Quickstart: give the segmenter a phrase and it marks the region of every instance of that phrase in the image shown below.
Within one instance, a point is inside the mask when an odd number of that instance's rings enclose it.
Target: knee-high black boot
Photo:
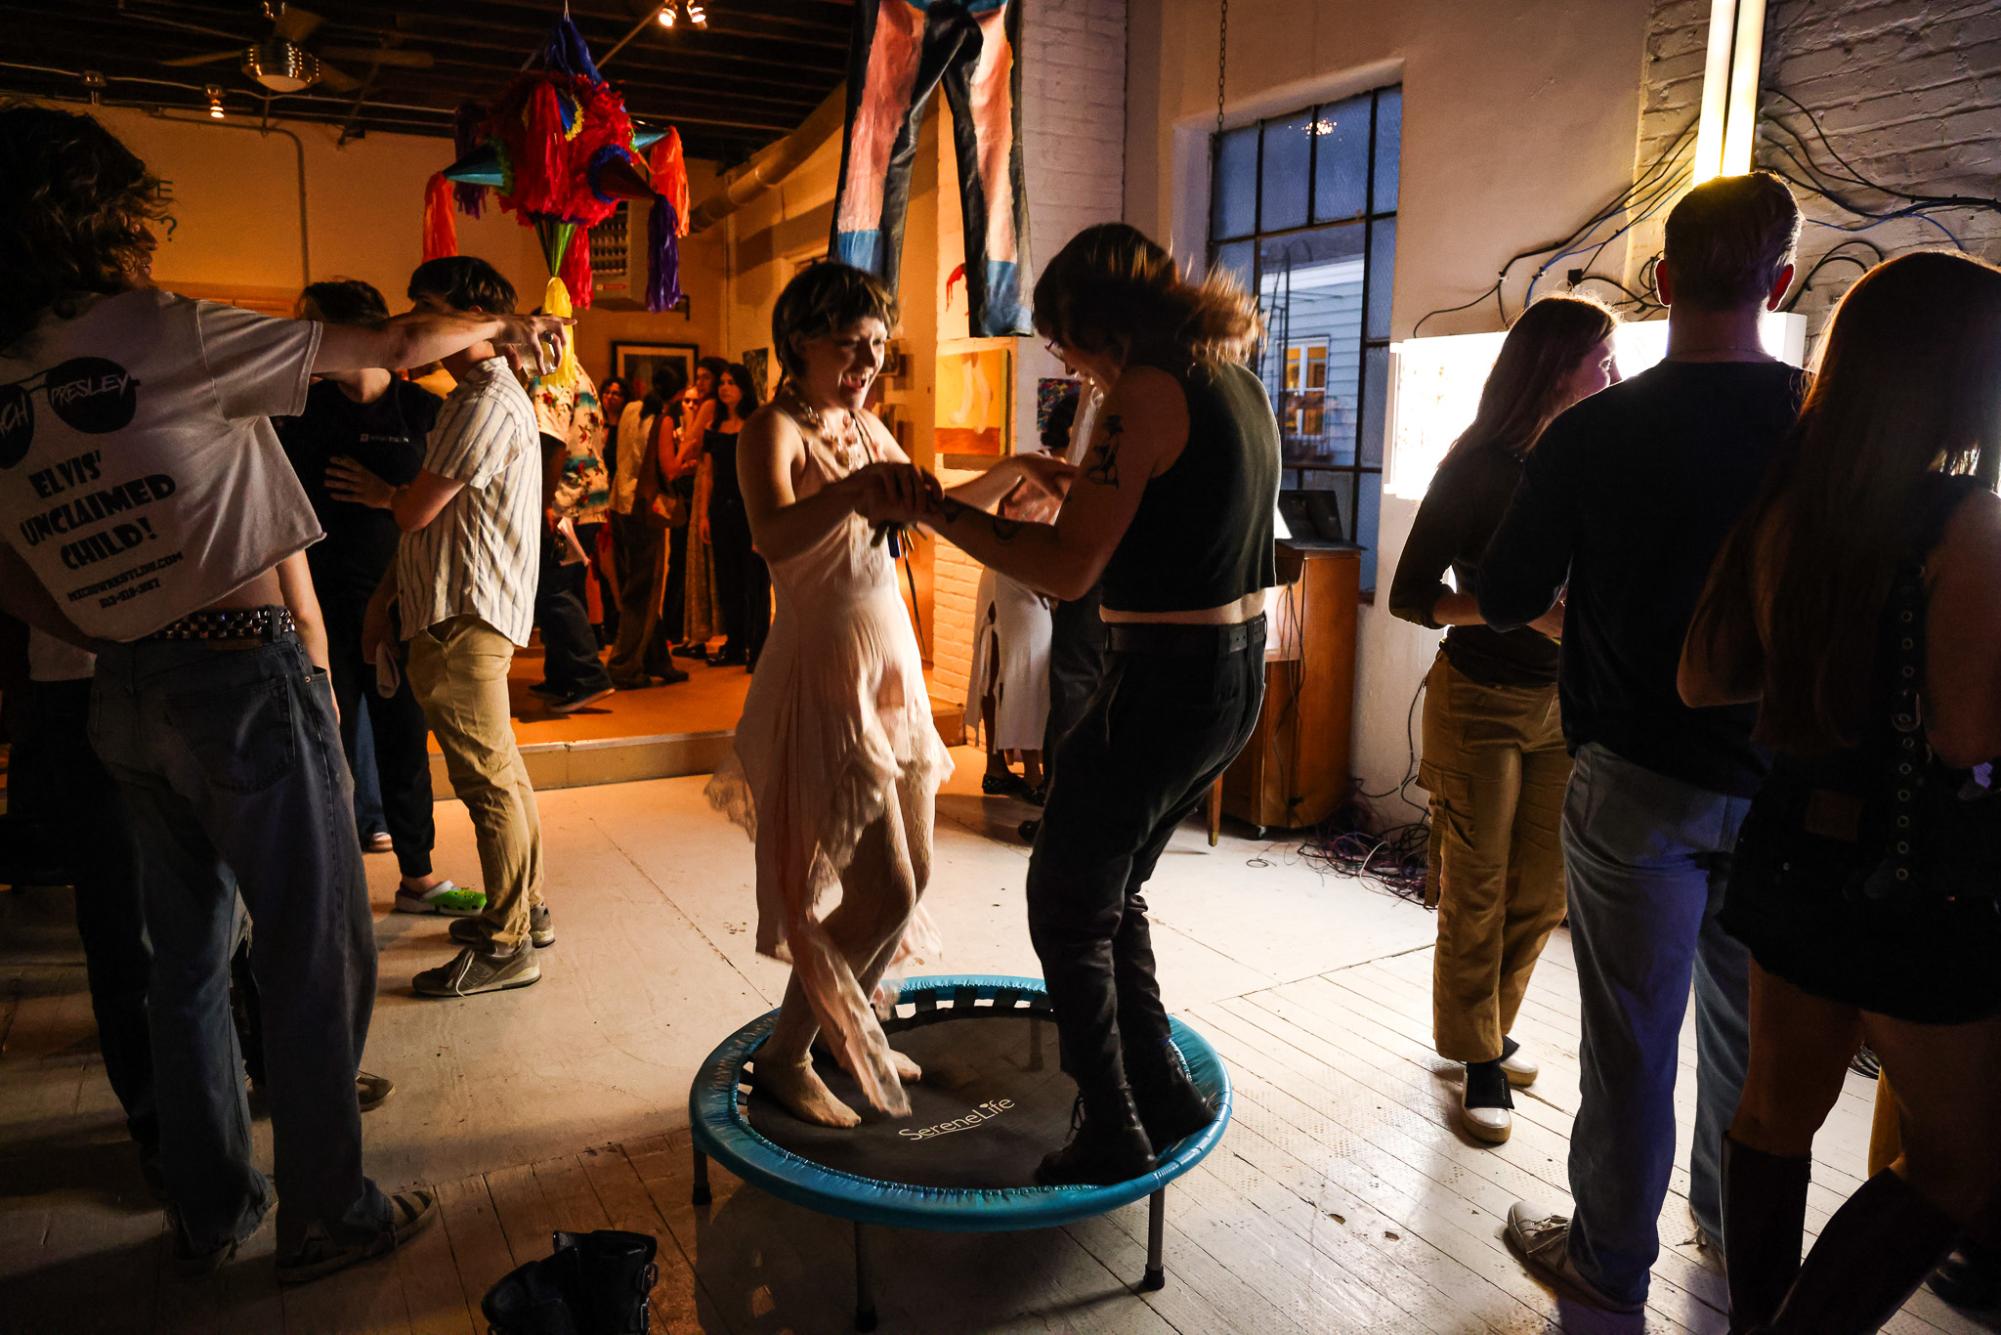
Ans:
[[[1888,1322],[1951,1247],[1962,1226],[1890,1171],[1873,1176],[1835,1213],[1809,1253],[1779,1313],[1767,1330],[1773,1335],[1867,1335]]]
[[[1773,1155],[1746,1147],[1726,1134],[1722,1153],[1723,1231],[1730,1300],[1730,1335],[1748,1335],[1774,1318],[1800,1269],[1805,1204],[1810,1177],[1811,1158]]]

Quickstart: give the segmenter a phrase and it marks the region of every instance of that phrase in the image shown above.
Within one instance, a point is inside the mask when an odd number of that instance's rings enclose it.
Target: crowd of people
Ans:
[[[919,1067],[889,1044],[874,1003],[897,961],[927,952],[934,798],[949,770],[893,564],[909,528],[923,525],[994,572],[982,667],[990,750],[1042,763],[1025,902],[1079,1116],[1037,1173],[1048,1186],[1130,1180],[1215,1118],[1171,1042],[1143,892],[1168,839],[1246,742],[1259,716],[1281,450],[1267,390],[1244,361],[1263,333],[1255,303],[1227,277],[1185,278],[1167,251],[1124,223],[1088,227],[1054,256],[1034,287],[1035,327],[1100,401],[1081,460],[1024,452],[949,490],[909,459],[867,405],[898,310],[878,279],[835,262],[805,268],[778,297],[771,338],[784,378],[766,405],[744,367],[713,361],[646,387],[557,377],[565,323],[521,314],[506,278],[470,256],[420,265],[401,316],[364,283],[314,283],[289,321],[167,295],[147,280],[162,183],[89,116],[0,108],[0,251],[25,261],[0,295],[0,608],[32,626],[36,734],[23,745],[92,819],[76,895],[107,1067],[190,1272],[219,1267],[269,1210],[274,1188],[251,1160],[243,1067],[252,1058],[275,1124],[279,1279],[300,1283],[392,1249],[436,1217],[429,1191],[383,1195],[363,1173],[361,1115],[389,1086],[361,1069],[377,969],[353,769],[367,741],[402,911],[448,915],[452,957],[412,980],[419,995],[462,998],[535,984],[554,934],[536,801],[508,722],[507,670],[539,624],[552,708],[684,675],[675,656],[760,667],[709,798],[752,838],[761,950],[794,969],[774,1031],[753,1059],[760,1090],[809,1122],[857,1125],[812,1061],[822,1041],[878,1116],[904,1113]],[[2001,270],[1958,253],[1906,255],[1870,270],[1840,304],[1814,377],[1770,357],[1759,324],[1791,287],[1800,214],[1779,179],[1756,173],[1699,185],[1672,210],[1657,283],[1670,309],[1667,360],[1622,382],[1604,306],[1551,297],[1524,312],[1419,513],[1389,597],[1395,614],[1447,632],[1426,689],[1421,776],[1432,801],[1436,1049],[1465,1070],[1460,1123],[1480,1143],[1500,1143],[1537,1062],[1510,1034],[1548,937],[1568,917],[1583,1015],[1567,1216],[1518,1203],[1505,1233],[1532,1270],[1579,1302],[1618,1313],[1645,1306],[1675,1154],[1679,1036],[1694,994],[1697,1071],[1689,1209],[1727,1270],[1733,1331],[1873,1331],[1926,1279],[1964,1296],[1994,1282],[2001,1176],[1988,1101],[2001,1078],[2001,819],[1987,762],[2001,752]],[[1801,1259],[1812,1142],[1864,1040],[1882,1061],[1883,1159]],[[433,867],[427,731],[473,821],[481,884],[463,888]],[[452,382],[443,401],[398,371],[437,363]]]

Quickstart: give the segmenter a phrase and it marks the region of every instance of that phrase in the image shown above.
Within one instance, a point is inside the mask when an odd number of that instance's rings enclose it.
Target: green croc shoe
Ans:
[[[477,916],[485,909],[486,898],[483,892],[460,887],[446,879],[428,891],[418,892],[398,888],[394,908],[399,912],[417,914],[438,914],[455,917]]]

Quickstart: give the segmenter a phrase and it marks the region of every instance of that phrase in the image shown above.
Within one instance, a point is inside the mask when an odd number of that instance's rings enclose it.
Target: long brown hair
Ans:
[[[1521,315],[1509,331],[1482,391],[1476,418],[1452,444],[1449,454],[1474,446],[1494,446],[1517,455],[1527,455],[1552,420],[1571,405],[1566,392],[1571,377],[1598,344],[1612,335],[1618,319],[1605,305],[1588,297],[1556,296],[1537,301]]]
[[[1922,252],[1891,259],[1867,272],[1842,299],[1828,331],[1819,372],[1759,498],[1727,539],[1689,634],[1710,648],[1725,625],[1756,625],[1763,652],[1762,740],[1798,754],[1815,754],[1855,743],[1867,714],[1881,611],[1907,547],[1913,505],[1927,473],[1975,473],[1992,486],[2001,457],[2001,268],[1959,253]]]
[[[1220,267],[1196,282],[1182,278],[1170,253],[1131,225],[1115,222],[1089,226],[1070,240],[1044,268],[1034,290],[1034,322],[1039,333],[1056,342],[1083,352],[1176,357],[1208,361],[1241,360],[1261,336],[1262,328],[1255,301]]]

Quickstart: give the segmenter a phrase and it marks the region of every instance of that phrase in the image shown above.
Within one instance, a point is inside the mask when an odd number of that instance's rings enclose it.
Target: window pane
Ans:
[[[1272,397],[1288,467],[1353,463],[1355,459],[1365,230],[1361,224],[1348,224],[1262,240],[1259,244],[1259,305],[1267,327],[1259,371]],[[1324,357],[1324,371],[1314,385],[1310,369],[1316,357]],[[1307,370],[1310,378],[1303,384],[1295,377]],[[1293,378],[1287,375],[1289,357],[1293,364]]]
[[[1212,185],[1211,239],[1221,239],[1247,235],[1255,230],[1258,127],[1250,126],[1225,133],[1221,138]]]
[[[1397,210],[1400,170],[1401,88],[1391,88],[1381,92],[1377,97],[1374,172],[1372,211],[1376,213],[1391,212]]]
[[[1374,552],[1378,542],[1382,477],[1380,473],[1361,473],[1358,478],[1359,506],[1359,518],[1355,531],[1355,542],[1366,550],[1361,569],[1361,587],[1365,590],[1375,589],[1375,567]]]
[[[1360,441],[1361,458],[1364,465],[1379,467],[1383,464],[1387,389],[1388,349],[1383,346],[1372,346],[1365,350],[1363,356],[1363,373],[1364,385]]]
[[[1363,213],[1367,203],[1369,127],[1369,97],[1365,95],[1319,108],[1314,123],[1314,139],[1318,157],[1315,173],[1314,221],[1332,221],[1354,217]]]
[[[1390,333],[1395,247],[1396,224],[1394,219],[1386,219],[1372,224],[1368,262],[1371,282],[1365,323],[1368,338],[1388,338]]]
[[[1265,124],[1262,170],[1262,212],[1258,225],[1261,231],[1281,230],[1304,225],[1307,221],[1307,196],[1311,163],[1313,117],[1307,111],[1286,119]]]
[[[1253,268],[1255,255],[1255,241],[1247,240],[1225,244],[1215,248],[1215,268],[1234,274],[1246,292],[1253,290],[1255,283]]]

